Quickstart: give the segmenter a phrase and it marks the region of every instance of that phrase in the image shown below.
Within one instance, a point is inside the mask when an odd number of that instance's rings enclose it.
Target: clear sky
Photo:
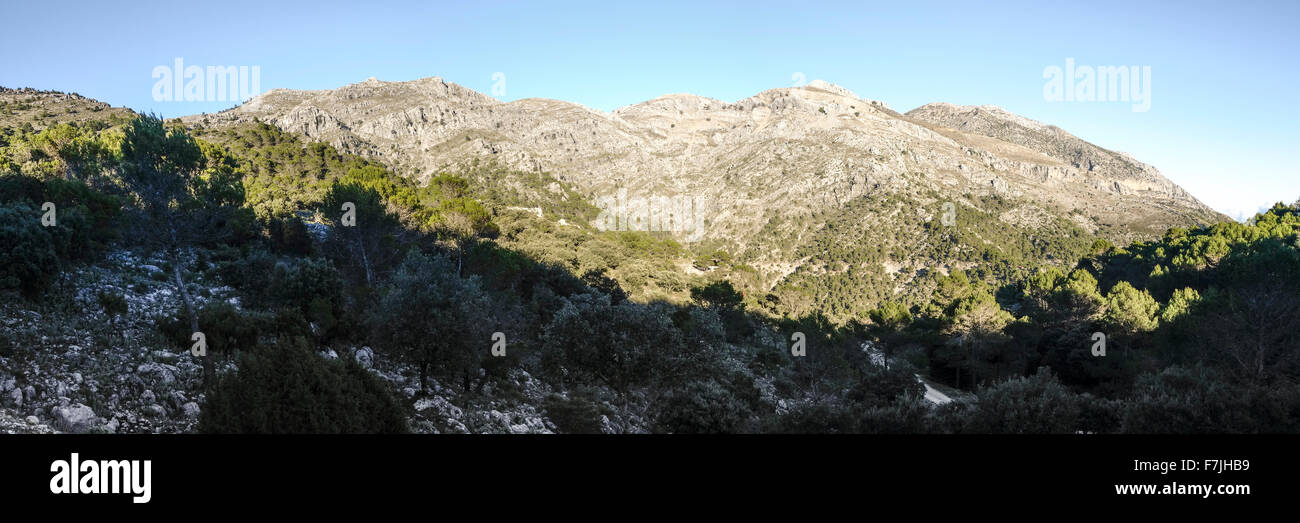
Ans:
[[[1071,2],[866,2],[549,2],[153,2],[117,7],[108,2],[77,0],[68,2],[24,2],[5,5],[5,30],[0,33],[0,85],[75,92],[116,105],[173,116],[222,110],[234,102],[154,101],[154,69],[182,58],[187,66],[258,66],[261,90],[333,88],[375,77],[393,82],[435,75],[490,95],[494,85],[504,86],[503,101],[531,97],[558,98],[605,111],[676,91],[733,101],[802,79],[824,79],[903,111],[931,102],[997,105],[1150,163],[1209,205],[1236,217],[1275,202],[1300,200],[1300,102],[1300,2]],[[1050,102],[1043,94],[1045,67],[1064,67],[1070,57],[1080,66],[1150,66],[1150,110],[1135,113],[1130,102]]]

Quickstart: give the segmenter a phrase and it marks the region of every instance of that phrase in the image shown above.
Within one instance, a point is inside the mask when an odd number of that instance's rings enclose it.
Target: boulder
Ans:
[[[98,418],[91,407],[78,403],[63,407],[54,408],[53,412],[55,427],[64,432],[79,433],[83,433],[87,431],[98,422]]]
[[[180,409],[182,405],[188,402],[188,401],[184,393],[180,391],[172,391],[167,395],[168,405],[173,409]]]
[[[372,368],[374,356],[373,350],[367,346],[359,349],[355,352],[354,359],[364,368]]]
[[[139,375],[164,384],[169,384],[175,382],[175,367],[157,363],[146,363],[138,366],[136,370]]]

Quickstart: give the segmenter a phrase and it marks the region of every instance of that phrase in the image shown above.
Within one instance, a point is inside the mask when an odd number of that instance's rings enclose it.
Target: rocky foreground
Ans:
[[[202,369],[198,359],[160,335],[154,322],[178,309],[180,301],[163,274],[162,262],[119,250],[97,264],[69,270],[40,303],[23,308],[14,303],[0,304],[0,331],[10,346],[0,349],[0,433],[182,433],[195,431],[203,404]],[[535,408],[550,391],[550,387],[521,370],[514,371],[511,399],[493,399],[492,389],[472,400],[432,379],[427,392],[420,395],[417,369],[389,360],[364,347],[322,348],[321,358],[352,358],[392,384],[411,408],[410,430],[425,433],[552,433],[556,426]],[[229,287],[209,285],[200,275],[189,289],[198,301],[225,300],[238,306],[240,297]],[[101,293],[125,297],[126,312],[110,315],[99,301]],[[607,416],[603,421],[607,432],[636,431],[637,421],[611,421]],[[234,370],[233,359],[217,353],[219,373]]]

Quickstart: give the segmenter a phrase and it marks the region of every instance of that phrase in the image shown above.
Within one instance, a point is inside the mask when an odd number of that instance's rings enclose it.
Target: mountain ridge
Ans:
[[[806,202],[785,207],[797,214],[822,209],[815,201],[834,201],[836,206],[863,193],[863,187],[895,184],[902,178],[919,172],[922,185],[1009,194],[1096,219],[1094,231],[1119,242],[1157,235],[1168,227],[1204,224],[1226,219],[1146,164],[1083,141],[1058,128],[992,107],[931,103],[903,114],[878,101],[861,98],[847,89],[817,80],[805,86],[770,89],[732,103],[687,93],[668,94],[605,112],[562,100],[530,98],[505,102],[434,76],[406,82],[363,81],[332,90],[299,91],[275,88],[238,107],[216,114],[183,117],[186,123],[219,126],[259,119],[351,152],[383,160],[417,181],[484,157],[521,170],[553,172],[593,200],[625,190],[632,194],[690,194],[708,199],[707,216],[723,218],[690,240],[752,234],[760,227],[757,219],[739,217],[743,208],[771,209],[781,200]],[[809,179],[821,171],[823,180]]]

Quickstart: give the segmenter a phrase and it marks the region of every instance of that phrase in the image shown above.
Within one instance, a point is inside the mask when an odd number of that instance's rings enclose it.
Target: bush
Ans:
[[[288,343],[275,346],[262,346],[241,356],[237,372],[221,377],[203,408],[198,430],[207,433],[407,433],[406,413],[385,383],[353,361],[327,360],[309,350],[302,343]]]
[[[693,287],[690,292],[691,299],[702,305],[723,308],[738,308],[742,306],[743,294],[735,289],[728,280],[718,280],[702,286]]]
[[[125,315],[128,311],[128,304],[125,298],[122,294],[100,291],[97,296],[98,302],[105,313],[111,316]]]
[[[825,434],[843,434],[857,432],[858,422],[850,410],[837,403],[814,403],[796,406],[770,422],[764,432],[795,434],[806,434],[810,433]]]
[[[683,336],[667,317],[646,306],[628,302],[615,306],[610,304],[609,297],[603,294],[586,294],[572,297],[554,316],[542,337],[542,370],[552,378],[584,385],[601,384],[621,394],[627,393],[631,387],[647,384],[669,366],[670,362],[681,355],[684,349]]]
[[[336,325],[341,309],[343,281],[338,271],[327,260],[309,258],[299,260],[293,264],[279,264],[275,266],[268,289],[269,301],[274,306],[299,310],[309,322],[316,323],[322,335],[327,338]]]
[[[899,397],[891,403],[866,409],[862,414],[858,422],[858,431],[863,433],[876,434],[918,434],[931,432],[931,424],[928,416],[930,408],[926,400],[921,395],[908,395]]]
[[[276,265],[276,257],[268,251],[258,249],[250,251],[241,257],[219,263],[215,270],[217,276],[226,284],[240,290],[255,301],[265,301]]]
[[[296,216],[287,218],[271,218],[268,223],[268,230],[271,244],[277,252],[302,256],[309,256],[312,251],[312,239],[304,222]]]
[[[119,198],[95,191],[82,182],[59,179],[41,180],[32,177],[19,175],[0,175],[0,202],[9,204],[26,203],[34,210],[27,216],[39,223],[43,213],[42,206],[46,201],[55,204],[56,225],[45,229],[52,235],[54,248],[61,258],[83,258],[102,248],[118,236],[116,225],[118,214],[122,204]]]
[[[544,401],[543,408],[546,415],[556,426],[561,433],[585,434],[597,434],[602,433],[601,414],[596,404],[590,400],[584,398],[573,396],[566,398],[559,395],[553,394],[547,396]]]
[[[1076,429],[1080,411],[1078,396],[1064,387],[1047,368],[1040,368],[1036,374],[1028,377],[1012,379],[979,391],[979,396],[968,424],[969,429],[978,433],[1009,433],[1016,434],[1039,433],[1073,433]]]
[[[1122,409],[1123,405],[1120,401],[1094,396],[1087,393],[1080,395],[1079,430],[1089,433],[1110,433],[1117,432],[1120,428],[1123,413]]]
[[[1139,378],[1135,387],[1134,396],[1124,407],[1122,427],[1124,433],[1239,433],[1256,431],[1248,402],[1249,394],[1243,394],[1243,390],[1229,386],[1220,374],[1208,368],[1189,368],[1171,366],[1156,374],[1147,374]]]
[[[413,250],[389,282],[388,287],[368,318],[374,345],[419,367],[422,390],[431,371],[449,379],[459,379],[465,392],[482,386],[489,376],[498,377],[505,369],[493,368],[493,374],[486,374],[484,359],[495,359],[484,349],[490,346],[492,333],[496,327],[492,299],[482,290],[479,277],[459,278],[454,262],[442,255],[430,257]]]
[[[712,380],[702,380],[688,383],[685,387],[669,392],[665,399],[655,404],[653,426],[656,432],[673,433],[733,433],[742,430],[750,415],[750,411],[747,405],[733,396],[725,387]]]
[[[227,302],[215,301],[206,304],[199,308],[198,315],[199,328],[204,334],[208,349],[217,352],[225,352],[250,348],[256,345],[263,334],[269,332],[280,332],[273,327],[267,316],[249,311],[242,311]],[[183,348],[188,349],[192,342],[191,326],[181,310],[174,315],[163,321],[158,322],[159,329],[163,334]]]
[[[850,388],[846,395],[847,399],[856,404],[867,406],[882,406],[887,405],[904,396],[924,396],[925,387],[916,379],[914,371],[905,365],[896,364],[888,368],[875,365],[867,365],[857,383]]]
[[[60,260],[56,251],[53,238],[48,229],[40,224],[40,210],[25,202],[0,204],[0,289],[18,289],[30,296],[46,286],[60,270]]]

